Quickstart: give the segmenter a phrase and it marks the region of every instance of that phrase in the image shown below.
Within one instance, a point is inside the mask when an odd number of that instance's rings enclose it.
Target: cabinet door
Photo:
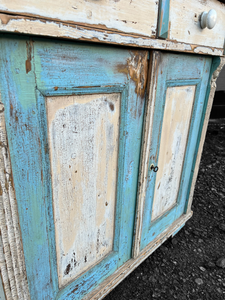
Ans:
[[[14,39],[14,37],[2,37],[1,42],[1,96],[4,104],[6,124],[23,246],[29,288],[31,299],[81,299],[131,257],[137,183],[147,73],[148,51],[130,51],[121,48],[107,47],[75,43],[44,40]]]
[[[136,236],[136,246],[137,252],[144,248],[175,221],[185,213],[185,205],[189,195],[189,186],[191,182],[194,167],[196,151],[198,146],[198,135],[201,129],[201,120],[209,77],[211,62],[211,58],[190,55],[174,54],[155,52],[153,56],[153,66],[149,109],[147,112],[145,132],[145,140],[143,144],[143,153],[141,175],[143,182],[141,182],[139,194],[139,213],[138,218],[143,221],[137,229]],[[158,166],[158,171],[154,172],[154,166]]]

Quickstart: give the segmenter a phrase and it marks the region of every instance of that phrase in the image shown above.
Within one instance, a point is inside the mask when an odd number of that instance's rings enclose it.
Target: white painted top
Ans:
[[[102,0],[98,1],[92,0],[88,1],[80,0],[76,1],[66,0],[63,1],[59,0],[19,0],[21,1],[13,0],[0,0],[0,11],[2,11],[31,16],[35,16],[47,19],[56,19],[65,22],[72,22],[90,25],[101,25],[106,28],[114,30],[118,30],[123,32],[144,35],[149,37],[152,36],[154,37],[156,33],[158,8],[158,0],[122,0],[124,1],[116,0]]]

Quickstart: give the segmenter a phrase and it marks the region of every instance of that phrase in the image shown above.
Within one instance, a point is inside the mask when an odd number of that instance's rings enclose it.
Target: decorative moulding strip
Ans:
[[[29,300],[30,298],[28,287],[22,244],[18,215],[17,206],[14,189],[13,187],[11,166],[6,133],[4,111],[4,106],[0,101],[0,229],[1,233],[0,242],[0,266],[5,294],[7,299],[20,300]]]
[[[212,55],[217,56],[223,56],[223,48],[208,47],[199,45],[195,45],[179,42],[160,39],[153,39],[142,36],[128,34],[93,28],[86,26],[80,26],[71,24],[28,17],[19,16],[0,13],[0,32],[16,33],[29,34],[50,37],[71,39],[84,41],[123,45],[135,47],[149,48],[154,49],[175,51],[191,53]]]

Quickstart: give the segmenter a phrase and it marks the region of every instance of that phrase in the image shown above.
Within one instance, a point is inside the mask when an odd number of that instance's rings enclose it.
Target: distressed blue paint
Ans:
[[[1,67],[0,71],[1,93],[1,98],[5,108],[5,117],[13,174],[14,184],[18,208],[23,245],[29,288],[34,294],[39,295],[39,299],[52,299],[51,282],[49,263],[49,258],[48,239],[46,231],[46,214],[43,193],[42,195],[41,164],[41,157],[40,152],[38,124],[36,105],[35,85],[35,79],[32,65],[32,70],[28,73],[26,73],[25,63],[27,59],[27,55],[26,40],[21,39],[15,40],[15,37],[7,38],[2,37],[0,41],[1,53]],[[39,266],[45,266],[43,269]]]
[[[151,223],[152,206],[154,195],[154,190],[156,174],[149,169],[147,180],[148,180],[144,208],[143,221],[140,250],[141,250],[151,242],[158,235],[166,229],[178,218],[184,213],[186,200],[188,197],[188,192],[189,180],[191,176],[191,172],[192,164],[196,147],[201,118],[202,118],[203,108],[211,63],[211,58],[205,58],[188,55],[163,54],[158,51],[157,58],[157,64],[156,71],[158,75],[157,81],[156,100],[154,114],[150,157],[149,166],[152,164],[157,165],[158,161],[158,155],[160,147],[160,142],[167,88],[171,86],[181,86],[196,85],[195,97],[190,126],[188,140],[182,172],[179,192],[176,205],[162,216]]]
[[[114,272],[122,263],[122,257],[127,260],[127,256],[124,257],[124,249],[121,250],[121,245],[120,240],[122,231],[120,223],[116,221],[114,246],[113,253],[107,257],[99,264],[81,276],[73,283],[63,290],[57,295],[57,299],[72,299],[75,295],[77,300],[82,299],[83,295],[94,288],[103,280]],[[53,210],[51,202],[52,197],[51,178],[51,173],[48,149],[47,127],[47,123],[45,105],[45,99],[46,93],[43,89],[42,92],[37,91],[37,101],[39,113],[40,126],[42,135],[42,143],[43,165],[44,178],[46,179],[45,197],[49,214],[48,218],[49,226],[49,243],[51,251],[51,266],[53,283],[55,294],[58,294],[58,281],[56,259],[55,244],[54,221]],[[122,199],[119,191],[124,189],[121,185],[122,181],[121,175],[120,175],[123,164],[123,157],[125,156],[124,139],[124,134],[125,126],[124,117],[126,114],[128,98],[128,84],[123,86],[122,85],[114,86],[110,88],[106,87],[91,88],[51,91],[50,93],[47,89],[48,96],[65,95],[69,95],[76,94],[77,90],[79,94],[110,93],[121,93],[121,110],[120,141],[120,149],[121,153],[118,158],[122,158],[119,162],[119,170],[117,204],[117,210],[116,217],[117,219],[121,218],[121,214],[125,212],[121,208]],[[119,256],[119,252],[121,252],[121,256]]]
[[[165,39],[168,37],[169,23],[169,16],[170,4],[170,0],[160,0],[159,7],[159,12],[158,29],[158,37]]]
[[[134,52],[114,47],[108,47],[66,42],[56,42],[40,39],[36,39],[31,46],[32,52],[31,71],[26,74],[25,63],[27,56],[26,38],[17,39],[8,37],[1,40],[1,59],[2,63],[1,74],[1,94],[6,108],[6,124],[12,163],[12,167],[21,228],[27,273],[31,298],[36,300],[51,299],[81,299],[121,265],[131,257],[133,229],[136,199],[137,182],[145,97],[136,94],[136,84],[130,77],[127,67],[127,63],[132,57]],[[55,246],[55,237],[52,202],[52,193],[45,103],[44,98],[47,94],[52,96],[91,93],[111,93],[121,91],[121,109],[117,196],[116,217],[114,251],[96,266],[82,275],[78,279],[59,291],[58,286]],[[9,110],[11,102],[14,108]],[[147,51],[138,51],[143,54]]]
[[[200,126],[200,130],[199,130],[197,142],[195,151],[192,165],[191,174],[189,182],[188,190],[187,195],[189,195],[192,183],[196,161],[200,143],[203,127],[204,123],[205,115],[207,109],[210,91],[211,90],[211,86],[210,82],[213,74],[220,64],[220,58],[218,57],[213,57],[210,71],[205,98],[204,104],[201,121]],[[187,202],[186,200],[184,211],[186,212],[187,210],[188,205],[188,201]],[[187,201],[188,199],[188,197],[187,196]]]

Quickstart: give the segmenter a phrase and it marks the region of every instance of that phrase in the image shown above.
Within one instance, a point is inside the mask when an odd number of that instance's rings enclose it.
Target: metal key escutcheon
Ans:
[[[153,166],[155,165],[151,164],[150,169],[154,171],[155,172],[157,172],[159,168],[157,167],[159,166]]]

